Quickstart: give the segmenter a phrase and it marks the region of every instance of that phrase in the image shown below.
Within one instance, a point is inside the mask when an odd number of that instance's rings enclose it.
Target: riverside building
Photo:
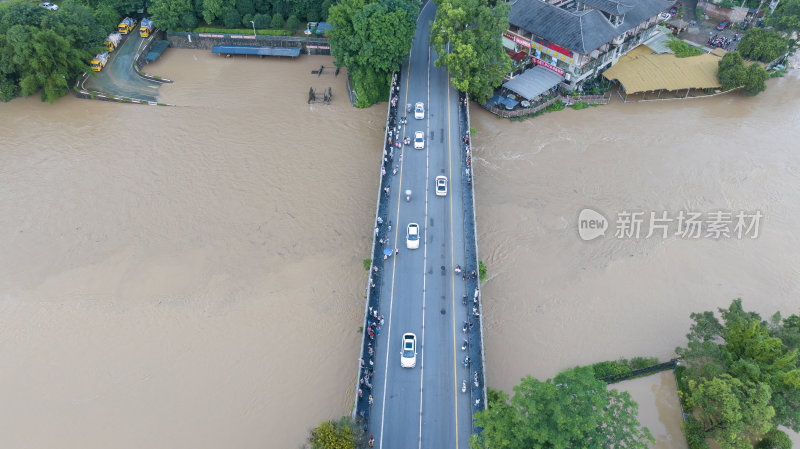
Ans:
[[[556,0],[549,2],[538,0],[514,0],[509,15],[509,28],[503,35],[503,45],[517,64],[517,70],[529,66],[528,59],[536,66],[510,78],[503,86],[529,100],[560,85],[569,92],[582,86],[587,79],[594,78],[629,51],[648,39],[657,25],[664,17],[659,15],[674,5],[675,0]]]

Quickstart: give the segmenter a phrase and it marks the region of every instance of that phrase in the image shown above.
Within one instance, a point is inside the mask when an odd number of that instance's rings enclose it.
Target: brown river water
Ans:
[[[51,106],[34,97],[0,105],[0,384],[0,446],[7,448],[296,448],[314,424],[351,411],[365,282],[361,259],[369,252],[385,105],[359,111],[348,105],[343,76],[311,76],[310,71],[332,61],[330,57],[303,57],[298,60],[221,59],[205,51],[171,50],[148,71],[176,79],[175,85],[162,87],[160,100],[185,106],[173,108],[124,105],[66,97]],[[305,104],[309,87],[333,88],[334,102],[330,106]]]
[[[488,386],[508,391],[526,374],[545,379],[568,367],[637,356],[674,357],[674,347],[684,344],[690,323],[689,314],[729,305],[732,299],[742,297],[746,309],[758,311],[765,318],[777,311],[787,314],[800,312],[800,237],[797,232],[800,213],[800,86],[797,72],[768,82],[768,90],[753,98],[731,95],[712,98],[644,104],[623,104],[617,100],[607,106],[548,114],[521,123],[501,120],[473,106],[472,117],[480,258],[488,265],[488,278],[483,289]],[[637,239],[616,239],[614,223],[619,211],[655,211],[686,211],[709,212],[720,209],[762,212],[758,238],[687,239],[657,236]],[[599,211],[612,223],[605,236],[585,242],[578,237],[578,214],[584,207]],[[669,433],[681,432],[674,422]],[[662,447],[681,448],[684,442]],[[641,412],[656,417],[655,410]]]
[[[214,57],[205,51],[170,50],[146,71],[176,80],[160,89],[160,101],[178,104],[176,108],[135,106],[65,98],[50,107],[34,97],[0,105],[0,393],[0,446],[12,448],[292,448],[321,420],[350,412],[365,281],[361,260],[369,250],[385,104],[361,111],[348,106],[343,77],[309,75],[330,57],[302,57],[296,61]],[[793,226],[800,218],[800,159],[792,149],[799,135],[800,89],[795,76],[770,82],[770,90],[753,99],[733,97],[644,105],[621,105],[552,114],[522,123],[503,122],[473,106],[480,254],[491,274],[484,288],[489,386],[508,389],[527,373],[546,378],[569,366],[625,356],[652,355],[667,359],[687,331],[689,312],[714,308],[742,295],[746,306],[764,313],[797,311],[798,242]],[[759,239],[714,241],[578,239],[576,217],[582,207],[593,207],[609,216],[622,208],[678,210],[682,207],[761,209],[765,215]],[[333,105],[306,105],[308,88],[333,88]],[[656,433],[649,416],[660,416],[658,401],[649,412],[641,399],[643,420]],[[669,435],[674,435],[674,418],[660,420]],[[644,384],[643,391],[670,391]]]

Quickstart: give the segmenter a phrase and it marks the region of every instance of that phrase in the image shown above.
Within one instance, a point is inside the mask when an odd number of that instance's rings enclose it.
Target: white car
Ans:
[[[438,176],[435,178],[436,194],[438,196],[447,196],[447,180],[446,176]]]
[[[424,149],[424,133],[421,131],[416,131],[414,135],[414,148],[419,150]]]
[[[424,109],[424,105],[422,102],[418,102],[415,104],[414,111],[414,115],[415,119],[424,119],[425,115]]]
[[[419,249],[419,225],[415,223],[409,223],[407,227],[407,249]]]
[[[415,334],[411,333],[405,333],[402,337],[401,363],[401,367],[406,368],[414,368],[416,363],[416,338]]]
[[[53,4],[49,2],[44,2],[39,5],[42,7],[49,10],[54,11],[59,9],[58,5]]]

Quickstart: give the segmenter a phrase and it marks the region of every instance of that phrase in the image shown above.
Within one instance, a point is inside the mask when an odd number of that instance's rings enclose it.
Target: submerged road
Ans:
[[[402,67],[398,104],[401,112],[406,104],[425,103],[425,118],[417,121],[410,112],[407,124],[401,131],[401,137],[414,137],[414,131],[424,131],[426,138],[425,150],[415,150],[413,144],[402,149],[392,162],[400,171],[391,180],[388,218],[395,224],[390,234],[389,247],[397,247],[400,253],[384,262],[385,275],[381,287],[381,313],[385,318],[375,359],[375,384],[372,391],[374,402],[370,414],[369,433],[375,435],[375,446],[379,448],[467,448],[471,429],[470,396],[461,392],[462,380],[470,382],[462,351],[464,314],[461,302],[466,286],[461,277],[454,274],[455,265],[465,266],[463,193],[458,122],[458,94],[450,85],[446,70],[433,66],[436,56],[429,47],[430,26],[435,14],[435,5],[426,1],[419,16],[411,53]],[[402,334],[411,332],[417,335],[417,362],[415,368],[401,368],[400,363]],[[406,249],[406,227],[411,222],[419,224],[421,237],[419,249]],[[437,175],[446,175],[448,180],[448,196],[436,196],[434,182]],[[408,203],[403,192],[408,189],[412,191],[412,199]]]
[[[83,85],[85,89],[144,101],[157,102],[159,83],[141,78],[133,69],[133,59],[144,40],[139,35],[138,26],[125,37],[119,47],[110,53],[108,62],[104,68],[93,76],[89,76]]]

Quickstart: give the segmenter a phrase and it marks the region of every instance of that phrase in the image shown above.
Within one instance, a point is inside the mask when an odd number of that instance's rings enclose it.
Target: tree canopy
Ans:
[[[172,31],[194,29],[201,20],[210,25],[223,25],[229,28],[241,26],[251,27],[251,19],[257,28],[282,28],[288,24],[300,26],[309,21],[313,22],[327,19],[328,9],[331,4],[331,0],[170,0],[148,0],[148,9],[151,13],[154,22],[158,27]],[[285,19],[293,16],[297,17],[297,22],[285,23]],[[280,21],[272,20],[276,17],[280,17]],[[119,1],[136,1],[134,0],[115,0]]]
[[[789,41],[780,33],[775,31],[758,28],[752,28],[747,30],[744,36],[738,44],[737,49],[743,58],[760,61],[767,63],[772,61],[785,54],[789,49]]]
[[[350,417],[344,417],[337,421],[329,420],[322,423],[311,431],[306,448],[310,445],[310,449],[353,449],[366,446],[366,439],[364,433]]]
[[[687,336],[687,347],[675,349],[686,361],[686,376],[689,380],[689,393],[686,402],[701,422],[707,437],[711,438],[724,448],[745,448],[743,437],[751,441],[762,436],[775,426],[781,425],[800,431],[800,371],[797,346],[799,333],[796,315],[783,320],[777,314],[769,325],[757,313],[743,311],[741,300],[737,299],[726,309],[719,309],[722,321],[718,320],[713,312],[693,313],[690,332]],[[788,346],[782,340],[786,335],[794,346]]]
[[[781,0],[775,10],[766,20],[767,24],[770,25],[779,30],[791,33],[793,31],[800,31],[800,0]]]
[[[508,24],[508,14],[510,7],[506,2],[495,2],[493,7],[487,0],[439,0],[435,19],[431,27],[431,44],[438,57],[434,64],[439,67],[446,67],[456,89],[468,93],[472,99],[480,103],[485,103],[493,93],[494,89],[502,83],[504,77],[511,69],[511,60],[503,48],[501,37]]]
[[[471,449],[562,449],[592,447],[624,447],[630,449],[647,449],[649,443],[654,441],[648,429],[641,426],[637,418],[638,406],[630,397],[629,393],[607,388],[606,383],[596,379],[592,367],[580,367],[559,373],[555,378],[543,382],[529,376],[522,379],[520,384],[514,387],[514,395],[510,402],[507,394],[500,392],[490,392],[488,409],[475,414],[476,426],[483,428],[482,433],[471,435],[470,444]]]
[[[107,33],[99,23],[93,11],[85,6],[68,0],[63,2],[58,11],[49,11],[34,3],[18,0],[0,4],[0,99],[7,101],[19,95],[28,96],[38,91],[42,100],[50,102],[68,93],[71,85],[88,67],[89,60],[100,50]]]
[[[770,78],[766,70],[758,64],[752,64],[746,67],[741,56],[737,50],[726,54],[720,61],[718,67],[718,77],[722,85],[723,89],[727,90],[743,86],[745,94],[750,95],[756,95],[760,92],[766,89],[766,79]]]
[[[334,27],[330,36],[331,50],[337,66],[346,66],[351,78],[357,97],[356,106],[365,107],[387,99],[391,73],[400,69],[403,59],[409,54],[414,34],[419,6],[417,0],[381,0],[369,3],[364,0],[342,0],[330,8],[328,22]]]

